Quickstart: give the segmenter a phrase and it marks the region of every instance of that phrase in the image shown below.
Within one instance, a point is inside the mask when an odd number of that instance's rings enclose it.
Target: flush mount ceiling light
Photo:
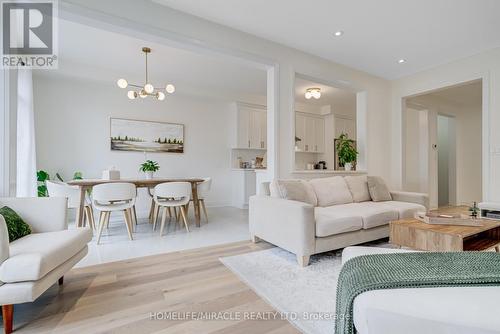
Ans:
[[[148,53],[151,53],[151,49],[148,47],[143,47],[142,51],[145,55],[145,85],[138,85],[129,83],[124,79],[122,78],[116,81],[119,88],[126,89],[128,86],[133,87],[138,89],[136,90],[130,90],[126,93],[129,99],[135,99],[138,97],[145,98],[149,96],[155,97],[158,100],[164,100],[166,95],[161,89],[156,88],[149,82],[148,73],[148,64],[147,59]],[[175,92],[175,86],[172,84],[167,84],[164,89],[167,93],[171,94]]]
[[[404,63],[407,61],[404,59],[399,59],[398,62],[400,64]]]
[[[319,99],[321,96],[321,90],[322,89],[313,87],[314,88],[310,88],[306,89],[305,96],[306,99],[312,99],[310,98]]]
[[[336,31],[334,34],[334,36],[339,37],[343,35],[345,33],[343,31],[339,30],[340,31]]]

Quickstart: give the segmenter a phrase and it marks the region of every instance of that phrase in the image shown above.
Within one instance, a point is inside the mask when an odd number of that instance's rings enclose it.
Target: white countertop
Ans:
[[[367,174],[367,171],[360,170],[350,171],[339,170],[323,169],[315,169],[311,170],[296,170],[292,171],[292,174]]]
[[[268,169],[262,168],[232,168],[233,171],[251,171],[256,172],[261,171],[265,171]]]

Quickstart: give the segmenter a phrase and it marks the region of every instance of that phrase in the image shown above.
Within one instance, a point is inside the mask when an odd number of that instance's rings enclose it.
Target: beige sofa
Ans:
[[[92,240],[92,231],[87,228],[74,229],[68,230],[66,215],[67,198],[0,198],[0,207],[8,206],[18,213],[31,227],[33,233],[10,243],[5,222],[0,214],[0,304],[2,308],[4,328],[5,333],[10,333],[12,329],[13,304],[32,302],[56,282],[63,283],[63,276],[88,253],[87,243]]]
[[[346,177],[337,176],[306,181],[298,180],[288,189],[288,193],[283,194],[283,184],[290,181],[277,181],[262,184],[261,195],[251,197],[249,203],[249,227],[253,242],[262,239],[295,254],[300,265],[307,266],[311,255],[388,237],[390,221],[413,217],[415,212],[428,210],[428,199],[427,194],[394,191],[390,192],[390,200],[375,202],[371,200],[366,176],[354,176]],[[286,199],[294,196],[302,197],[302,201]],[[297,187],[300,182],[304,190]]]

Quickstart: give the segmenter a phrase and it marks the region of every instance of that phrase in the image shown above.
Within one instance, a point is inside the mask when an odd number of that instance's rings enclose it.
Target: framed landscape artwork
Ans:
[[[110,144],[111,150],[127,151],[180,153],[184,153],[184,125],[180,124],[159,122],[133,120],[114,118],[110,118]]]

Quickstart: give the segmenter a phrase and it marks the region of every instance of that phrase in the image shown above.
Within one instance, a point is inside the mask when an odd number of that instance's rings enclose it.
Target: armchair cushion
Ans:
[[[9,242],[12,242],[27,235],[31,234],[31,228],[14,210],[7,206],[0,207],[0,214],[4,217],[8,232],[9,238]]]
[[[67,230],[43,233],[34,233],[10,243],[10,256],[0,266],[0,281],[6,283],[10,283],[39,280],[51,271],[61,265],[86,247],[87,243],[92,239],[92,231],[86,228],[80,229]]]

